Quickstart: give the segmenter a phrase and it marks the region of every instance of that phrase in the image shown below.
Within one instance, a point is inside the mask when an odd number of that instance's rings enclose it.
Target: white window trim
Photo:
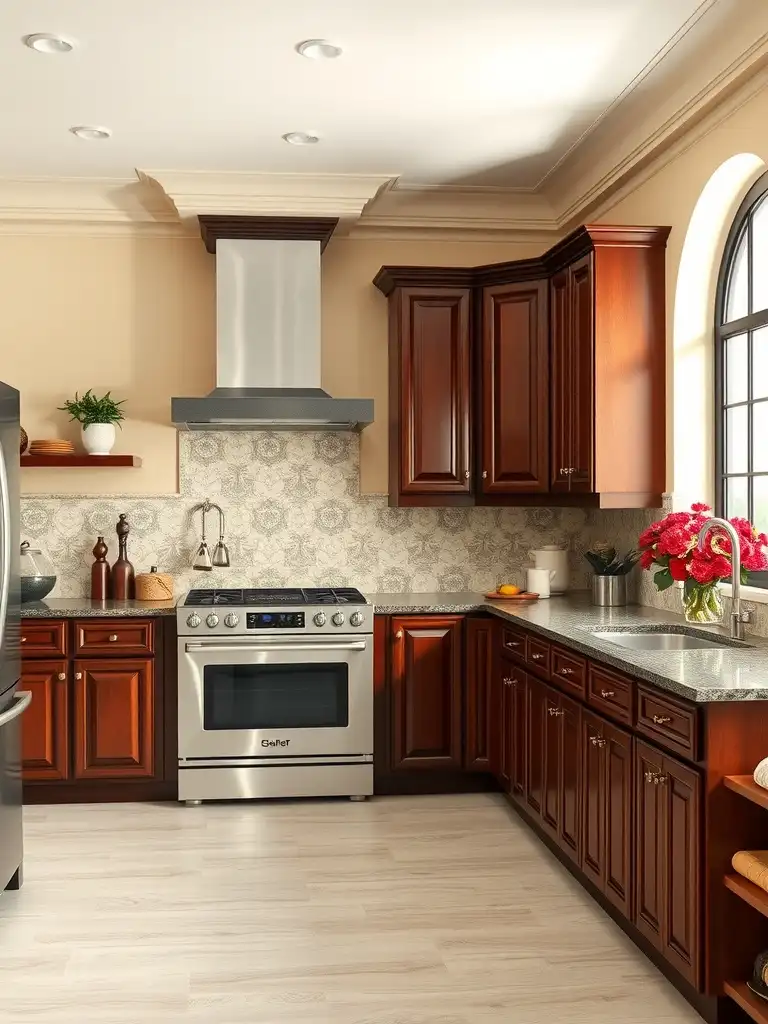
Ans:
[[[741,598],[754,603],[763,604],[768,604],[768,589],[764,588],[754,587],[747,585],[742,585],[740,589]],[[728,597],[732,597],[732,587],[730,583],[720,583],[719,587],[722,593]]]

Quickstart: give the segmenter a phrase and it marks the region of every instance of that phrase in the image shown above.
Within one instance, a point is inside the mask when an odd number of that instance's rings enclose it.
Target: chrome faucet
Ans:
[[[721,529],[728,535],[731,541],[732,588],[731,603],[731,638],[743,641],[744,635],[744,623],[749,622],[749,612],[741,610],[741,569],[740,542],[737,532],[727,520],[715,517],[711,517],[700,529],[698,537],[698,547],[700,551],[704,550],[705,541],[709,532],[714,529]]]

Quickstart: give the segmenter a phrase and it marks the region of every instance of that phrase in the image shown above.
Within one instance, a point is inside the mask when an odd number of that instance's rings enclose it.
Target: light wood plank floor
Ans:
[[[584,892],[496,795],[380,798],[360,805],[344,801],[209,805],[194,809],[174,805],[79,805],[26,808],[26,882],[20,893],[0,893],[0,1021],[7,1024],[409,1024],[700,1024],[700,1018]]]

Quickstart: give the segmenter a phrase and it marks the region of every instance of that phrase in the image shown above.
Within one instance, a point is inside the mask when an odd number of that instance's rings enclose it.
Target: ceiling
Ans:
[[[0,132],[0,177],[130,177],[137,166],[178,170],[388,175],[414,185],[462,185],[533,189],[665,48],[664,69],[674,69],[675,51],[669,44],[710,8],[715,0],[387,0],[386,4],[360,0],[50,0],[3,0],[0,10]],[[64,55],[42,55],[21,45],[23,35],[51,31],[78,41],[74,52]],[[305,60],[294,51],[296,42],[322,36],[343,47],[343,56],[333,61]],[[67,131],[78,123],[108,126],[114,132],[110,140],[88,143]],[[291,147],[280,136],[296,130],[315,131],[322,140],[315,146]]]

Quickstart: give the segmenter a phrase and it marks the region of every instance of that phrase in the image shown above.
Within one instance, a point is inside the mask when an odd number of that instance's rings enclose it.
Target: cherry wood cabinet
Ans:
[[[394,616],[391,621],[392,639],[392,769],[429,768],[460,768],[462,764],[462,616]]]
[[[495,747],[499,744],[494,735],[501,723],[494,713],[494,680],[492,670],[494,632],[492,622],[486,619],[468,618],[466,625],[465,637],[466,647],[466,681],[464,731],[466,742],[464,765],[469,770],[486,772],[491,771]]]
[[[541,825],[556,840],[563,851],[574,860],[579,861],[581,846],[581,712],[579,704],[545,684],[540,684],[529,677],[529,687],[543,686],[543,747],[541,753],[542,798],[541,803]],[[535,751],[529,750],[528,774],[535,775],[539,769],[533,763]]]
[[[526,725],[527,775],[527,787],[526,800],[527,808],[538,817],[542,815],[545,798],[545,775],[546,739],[549,716],[548,711],[552,704],[547,702],[549,688],[534,676],[528,675],[528,693]]]
[[[549,458],[549,424],[547,298],[546,280],[489,286],[482,291],[481,406],[481,494],[488,495],[543,492],[548,490]]]
[[[25,657],[19,688],[31,692],[32,702],[22,718],[22,759],[24,778],[30,780],[67,780],[69,773],[68,663],[64,661],[28,661]]]
[[[494,713],[499,722],[498,737],[498,758],[495,762],[495,773],[502,789],[518,801],[525,801],[527,776],[527,698],[528,676],[519,665],[507,658],[499,658],[495,670],[495,678],[497,682],[497,695]]]

